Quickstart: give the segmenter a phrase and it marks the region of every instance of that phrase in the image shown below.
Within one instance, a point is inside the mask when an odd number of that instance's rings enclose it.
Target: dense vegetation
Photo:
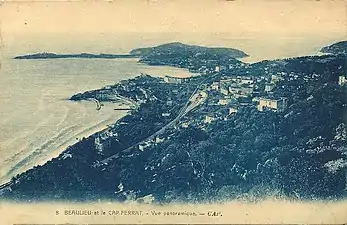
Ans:
[[[335,43],[329,46],[323,47],[321,50],[321,52],[325,53],[338,54],[347,54],[347,41],[340,41],[342,42]]]
[[[204,47],[200,46],[183,44],[179,42],[174,42],[172,43],[164,44],[154,47],[134,49],[129,53],[133,55],[143,56],[158,55],[158,54],[162,55],[171,54],[181,54],[185,56],[190,56],[194,55],[199,54],[213,55],[217,57],[220,56],[227,56],[230,58],[238,58],[247,57],[248,55],[242,51],[235,49],[231,48],[211,47]],[[207,59],[212,59],[211,57]]]
[[[201,78],[191,80],[181,85],[164,83],[155,78],[143,76],[106,88],[76,95],[74,100],[92,97],[107,100],[115,93],[137,101],[150,98],[109,129],[114,135],[106,137],[102,151],[95,144],[95,139],[107,132],[100,132],[70,147],[56,159],[51,160],[43,166],[37,167],[13,178],[10,191],[3,193],[4,197],[14,199],[73,199],[86,201],[99,199],[132,200],[151,194],[157,202],[188,201],[214,201],[242,198],[249,200],[259,199],[270,195],[303,199],[334,199],[346,196],[347,152],[346,111],[347,107],[346,86],[337,85],[338,77],[346,73],[346,57],[342,55],[336,56],[306,57],[260,62],[244,68],[249,75],[266,74],[266,70],[275,73],[283,73],[282,80],[278,81],[272,95],[289,98],[289,106],[284,112],[278,113],[270,111],[260,112],[252,105],[242,107],[234,114],[208,124],[203,124],[199,121],[207,107],[199,108],[184,117],[183,121],[193,121],[188,127],[178,127],[167,130],[162,136],[167,138],[162,142],[153,144],[141,152],[135,145],[132,150],[125,153],[121,152],[162,127],[175,117],[177,111],[185,102],[196,87]],[[95,166],[98,162],[116,153],[121,153],[109,162]],[[168,118],[160,115],[170,110],[171,114]],[[166,104],[171,100],[174,104]]]
[[[151,65],[167,65],[191,69],[189,70],[195,71],[203,67],[210,69],[214,69],[216,65],[225,64],[239,65],[243,64],[235,58],[241,58],[249,56],[240,50],[229,48],[214,48],[204,47],[192,45],[188,45],[177,42],[174,43],[165,44],[154,47],[148,48],[144,48],[136,49],[130,52],[130,54],[139,56],[141,57],[140,62],[142,62]]]

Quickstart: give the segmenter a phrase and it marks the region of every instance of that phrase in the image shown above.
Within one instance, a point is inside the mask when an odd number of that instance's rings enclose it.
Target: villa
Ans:
[[[287,98],[272,99],[266,98],[260,98],[259,100],[259,104],[257,108],[260,111],[271,110],[277,112],[282,112],[286,109],[287,105]]]

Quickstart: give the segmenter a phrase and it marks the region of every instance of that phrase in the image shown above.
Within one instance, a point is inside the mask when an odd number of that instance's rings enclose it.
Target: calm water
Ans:
[[[47,161],[56,156],[69,145],[75,143],[78,139],[100,130],[111,124],[124,115],[124,112],[113,110],[113,106],[107,105],[97,112],[93,102],[73,102],[65,100],[73,94],[97,88],[139,75],[141,72],[159,76],[169,75],[174,76],[191,76],[188,72],[182,69],[167,67],[152,67],[137,63],[136,59],[66,59],[44,60],[14,60],[6,59],[1,61],[0,76],[0,184],[20,172]],[[55,34],[39,41],[36,37],[15,40],[6,42],[6,48],[2,49],[0,56],[4,58],[10,58],[16,55],[46,51],[66,53],[76,52],[115,53],[125,53],[137,47],[153,46],[158,44],[179,41],[190,44],[231,47],[243,50],[252,57],[241,60],[245,62],[253,62],[266,59],[282,58],[316,54],[322,47],[340,40],[336,37],[313,37],[309,36],[280,38],[234,37],[228,34],[194,35],[170,34],[156,34],[141,34],[115,37],[113,36],[95,41],[78,40],[72,41]],[[80,43],[78,45],[72,44],[76,42]],[[113,43],[118,40],[118,44]]]
[[[74,143],[79,139],[100,130],[113,123],[126,113],[121,111],[114,111],[112,104],[107,104],[99,111],[95,110],[95,104],[91,102],[72,102],[65,99],[76,93],[99,88],[103,86],[115,83],[121,80],[134,77],[142,72],[158,76],[170,75],[175,76],[187,76],[191,75],[185,70],[167,67],[152,67],[138,63],[135,59],[57,59],[53,60],[3,60],[0,72],[0,149],[0,183],[5,182],[13,176],[30,168],[35,165],[43,163],[56,156],[68,146]]]

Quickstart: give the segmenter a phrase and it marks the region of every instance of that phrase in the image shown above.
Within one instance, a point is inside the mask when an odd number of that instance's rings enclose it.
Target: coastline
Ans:
[[[201,141],[206,141],[207,147],[203,146],[202,151],[208,152],[213,145],[222,150],[225,139],[219,139],[207,134],[212,131],[220,137],[234,135],[236,140],[248,135],[253,141],[264,137],[255,133],[249,136],[249,131],[261,126],[268,138],[289,140],[285,142],[272,141],[268,147],[249,140],[249,145],[243,140],[234,148],[246,153],[252,148],[255,156],[262,150],[278,148],[280,152],[280,157],[289,157],[281,152],[290,149],[299,149],[291,141],[296,139],[296,132],[288,134],[283,129],[291,123],[284,114],[286,105],[275,117],[268,113],[262,113],[263,108],[256,110],[253,104],[240,99],[236,115],[229,118],[224,108],[213,109],[207,105],[224,98],[214,92],[213,85],[224,80],[227,73],[238,69],[244,74],[264,73],[268,76],[257,78],[250,76],[241,79],[250,80],[258,85],[281,76],[281,80],[274,92],[285,99],[299,98],[299,102],[294,102],[289,106],[303,118],[309,117],[301,109],[306,107],[316,111],[322,108],[309,99],[314,99],[313,94],[330,96],[322,100],[324,104],[333,96],[340,96],[341,89],[333,78],[326,78],[322,75],[330,68],[328,63],[335,62],[341,64],[336,73],[343,68],[341,55],[334,57],[315,57],[309,56],[300,58],[286,59],[284,66],[280,60],[247,66],[239,64],[206,68],[206,73],[216,71],[214,78],[179,79],[170,77],[156,78],[142,73],[134,79],[125,79],[117,84],[76,94],[69,99],[74,100],[95,100],[97,112],[100,108],[100,101],[113,101],[118,95],[143,103],[135,113],[131,113],[120,122],[113,125],[103,132],[93,134],[67,149],[59,157],[47,162],[45,167],[34,168],[12,180],[13,186],[9,183],[9,188],[5,185],[3,189],[14,189],[3,196],[15,196],[16,192],[23,192],[20,197],[25,198],[33,194],[31,184],[36,181],[36,189],[35,198],[46,198],[41,193],[48,188],[55,191],[60,190],[59,194],[47,192],[52,198],[90,200],[96,200],[106,196],[119,200],[141,199],[150,193],[154,195],[156,201],[178,201],[185,197],[166,195],[160,189],[168,190],[174,187],[176,191],[182,191],[182,186],[166,182],[168,174],[175,180],[180,179],[184,182],[199,172],[195,164],[190,163],[191,157],[200,157],[200,152],[191,152],[192,148],[197,150]],[[205,196],[198,196],[194,184],[188,183],[183,186],[188,196],[187,201],[211,199],[209,192],[219,194],[211,200],[217,200],[234,188],[229,180],[217,180],[224,176],[251,181],[251,185],[241,186],[237,194],[241,196],[245,194],[250,197],[262,198],[263,192],[273,188],[275,197],[282,195],[296,199],[333,199],[343,196],[341,174],[331,176],[333,163],[345,160],[341,154],[338,160],[321,162],[318,166],[314,163],[322,156],[311,151],[310,146],[304,146],[304,153],[293,151],[289,154],[290,163],[272,165],[282,175],[271,188],[261,184],[273,175],[265,173],[267,165],[275,153],[268,150],[265,158],[255,158],[258,163],[256,168],[248,165],[237,165],[238,161],[244,161],[244,156],[234,151],[227,152],[228,157],[238,159],[232,167],[229,160],[207,160],[208,154],[203,156],[211,174],[217,172],[218,176],[206,179],[214,184],[215,180],[218,185],[212,187],[204,181],[204,177],[197,179],[208,192]],[[189,98],[190,93],[202,84],[211,95],[203,108],[192,116],[197,119],[190,124],[179,126],[171,133],[163,134],[161,129],[171,125],[187,108],[180,107],[198,100],[198,96]],[[313,190],[307,189],[304,185],[297,187],[294,192],[290,189],[292,180],[297,183],[306,178],[299,175],[293,179],[292,172],[301,174],[300,169],[311,176],[308,182],[314,186]],[[340,113],[332,114],[332,108],[324,107],[328,113],[323,114],[323,118],[333,115],[337,119],[326,125],[334,135],[341,128]],[[324,62],[325,68],[320,67],[312,74],[299,64]],[[169,162],[177,163],[177,158],[182,161],[184,173],[169,163],[161,164],[171,153],[175,152]],[[335,179],[341,179],[338,187],[329,185],[322,191],[315,180],[332,184]],[[205,125],[210,117],[214,120],[217,116],[224,121],[217,124]],[[315,132],[301,138],[299,143],[307,143],[304,139],[315,140]],[[307,80],[314,81],[312,85],[317,92],[305,90]],[[298,157],[307,157],[313,161],[303,158],[304,165],[297,167],[295,163]],[[322,169],[323,176],[310,171],[311,165]],[[308,124],[323,123],[323,119],[314,117]],[[267,94],[266,88],[260,92],[266,98],[273,98],[272,94]],[[295,79],[302,85],[300,90],[290,80]],[[234,125],[241,128],[237,133],[228,127]],[[294,87],[300,93],[294,98],[291,94]],[[230,168],[231,174],[227,174],[219,167]],[[293,129],[302,130],[305,125],[297,124]],[[81,196],[81,192],[91,193],[99,189],[103,191]],[[342,145],[344,140],[332,139],[338,145]],[[187,152],[188,160],[185,154],[175,154],[182,149]],[[214,158],[223,157],[224,152],[220,151]],[[269,68],[278,76],[267,73]],[[203,120],[206,111],[212,113]],[[121,174],[117,178],[106,174]],[[276,186],[288,186],[282,191]],[[254,121],[249,123],[249,113]],[[243,81],[236,81],[240,88]],[[328,177],[327,181],[321,181],[322,177]],[[66,186],[74,187],[66,192]],[[145,183],[153,177],[151,184]],[[271,121],[264,126],[264,120]],[[192,143],[190,136],[197,141]],[[329,81],[330,86],[322,84]],[[188,143],[182,147],[182,141]],[[233,168],[242,168],[234,172]],[[235,195],[232,191],[229,199]],[[301,72],[303,76],[294,75]],[[138,184],[134,180],[144,182]],[[201,79],[208,80],[205,84]],[[139,159],[139,164],[133,161]],[[123,184],[128,184],[125,190]],[[336,102],[336,106],[343,102]],[[186,132],[182,138],[182,131]],[[150,167],[152,171],[145,171]],[[45,180],[55,174],[51,179]],[[156,145],[163,142],[162,146]],[[147,152],[153,157],[148,157]],[[235,96],[231,90],[231,96]],[[146,147],[146,153],[142,153]],[[205,170],[204,164],[201,170]]]
[[[139,57],[134,55],[128,54],[106,54],[102,53],[98,54],[88,53],[70,54],[66,54],[46,53],[35,53],[37,54],[22,55],[16,56],[12,59],[19,60],[27,59],[25,60],[40,59],[58,59],[77,58],[98,59],[96,58],[104,59],[114,59],[121,58],[119,59],[133,58],[137,58]]]
[[[65,138],[64,142],[59,142],[58,146],[49,147],[48,153],[39,154],[41,153],[39,151],[38,155],[35,151],[29,153],[22,159],[14,165],[1,168],[2,171],[7,170],[4,175],[0,178],[0,185],[5,185],[11,182],[12,178],[34,168],[36,166],[41,166],[52,160],[57,157],[61,154],[70,146],[74,145],[78,143],[82,140],[82,136],[86,138],[96,134],[103,131],[108,128],[109,125],[115,124],[122,118],[131,110],[114,110],[117,108],[124,108],[124,106],[131,108],[135,104],[132,99],[128,99],[122,96],[120,98],[119,96],[113,101],[100,101],[103,105],[102,110],[106,108],[111,112],[117,112],[117,118],[112,119],[108,119],[101,122],[88,127],[79,131],[76,135],[75,133],[71,134],[69,138]],[[175,77],[189,77],[200,76],[200,73],[194,73],[190,72],[187,68],[180,68],[184,70],[184,73],[176,73],[172,75]],[[71,96],[62,100],[66,101],[70,101],[78,103],[82,103],[82,102],[90,104],[95,107],[95,102],[90,99],[84,99],[75,101],[71,101]],[[176,67],[168,65],[158,66],[151,66],[145,63],[137,62],[137,64],[143,64],[152,67],[163,67],[169,69],[180,69]],[[153,74],[154,77],[164,77],[166,74]],[[32,162],[32,158],[39,158],[39,160],[33,160]],[[79,136],[78,140],[77,141],[76,136]],[[124,79],[129,80],[130,78]],[[55,148],[51,150],[51,148]],[[10,169],[6,168],[9,167]]]
[[[114,124],[128,113],[128,110],[117,111],[117,112],[113,118],[109,118],[91,126],[85,128],[81,130],[78,130],[72,133],[61,142],[60,141],[58,145],[54,145],[47,148],[44,153],[43,153],[38,156],[36,152],[31,152],[27,155],[21,160],[13,166],[9,165],[10,169],[5,172],[5,175],[0,178],[0,184],[3,185],[11,181],[12,178],[36,166],[43,165],[49,161],[57,157],[66,150],[68,146],[71,146],[79,142],[83,137],[87,137],[91,136],[96,133],[101,132],[106,129],[110,124]],[[111,112],[115,112],[114,108],[120,105],[120,103],[115,103],[103,102],[104,105],[101,110],[105,110],[106,109]],[[81,103],[93,104],[93,108],[95,103],[91,101],[83,100]],[[1,170],[3,171],[8,168],[4,166]]]

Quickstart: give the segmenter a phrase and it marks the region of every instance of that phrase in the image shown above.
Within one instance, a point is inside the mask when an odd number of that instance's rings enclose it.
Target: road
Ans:
[[[115,100],[121,100],[128,104],[133,106],[135,107],[139,104],[133,100],[129,98],[124,97],[118,94],[117,94],[113,97],[115,97]]]
[[[0,186],[0,197],[2,193],[2,192],[6,190],[12,190],[10,189],[12,184],[13,184],[13,181],[11,181],[6,183],[5,183],[1,185]]]
[[[101,161],[94,164],[93,163],[93,167],[98,167],[102,165],[107,165],[108,162],[119,157],[121,153],[130,153],[134,147],[145,143],[148,141],[152,140],[157,136],[164,133],[168,128],[173,127],[174,127],[179,120],[185,115],[201,104],[205,101],[207,97],[207,93],[204,93],[206,92],[200,90],[202,81],[194,91],[186,103],[181,109],[176,117],[166,125],[156,132],[152,134],[152,135],[141,141],[123,150],[119,153],[117,153]]]

